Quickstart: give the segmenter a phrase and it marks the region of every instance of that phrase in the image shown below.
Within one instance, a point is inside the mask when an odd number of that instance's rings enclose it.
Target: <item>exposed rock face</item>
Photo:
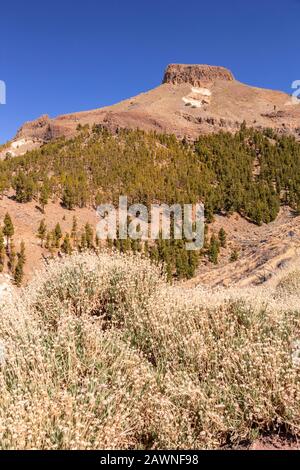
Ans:
[[[64,135],[68,138],[68,128],[56,123],[56,119],[50,119],[48,115],[43,115],[37,119],[37,120],[25,123],[18,132],[16,138],[30,138],[43,140],[48,141],[55,139]]]
[[[219,66],[199,65],[173,64],[169,64],[164,74],[163,83],[170,83],[175,84],[188,83],[193,86],[200,87],[205,84],[213,82],[217,80],[233,81],[234,79],[233,75],[228,69]]]
[[[51,121],[48,115],[43,115],[34,121],[30,122],[24,124],[17,134],[17,138],[21,137],[25,138],[27,137],[31,137],[45,139],[47,135],[50,131],[50,128],[49,128]]]

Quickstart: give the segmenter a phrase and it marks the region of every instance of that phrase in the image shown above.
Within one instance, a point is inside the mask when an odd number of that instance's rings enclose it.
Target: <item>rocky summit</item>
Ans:
[[[233,74],[227,69],[223,67],[217,66],[202,65],[170,64],[166,69],[163,80],[163,83],[170,83],[174,84],[189,83],[194,86],[202,86],[203,84],[212,83],[217,80],[233,81],[234,79]]]
[[[249,86],[238,81],[228,69],[219,66],[201,65],[170,64],[166,68],[161,85],[149,91],[123,101],[114,105],[83,112],[62,115],[52,119],[48,116],[43,116],[34,121],[25,123],[20,129],[12,143],[8,144],[2,154],[10,152],[12,156],[21,154],[44,143],[63,136],[70,138],[77,134],[78,127],[87,125],[91,127],[95,124],[103,126],[113,132],[120,128],[151,130],[159,132],[173,133],[180,138],[195,139],[201,134],[207,134],[222,131],[236,132],[245,120],[248,127],[259,129],[270,128],[282,135],[294,135],[298,140],[300,136],[300,106],[286,93]]]

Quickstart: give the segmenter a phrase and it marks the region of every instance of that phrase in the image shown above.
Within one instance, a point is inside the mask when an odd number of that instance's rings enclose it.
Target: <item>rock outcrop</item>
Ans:
[[[217,80],[232,81],[234,80],[234,76],[228,69],[219,66],[199,65],[175,64],[170,64],[166,69],[164,74],[163,83],[180,84],[184,83],[188,83],[194,86],[199,87],[212,83]]]

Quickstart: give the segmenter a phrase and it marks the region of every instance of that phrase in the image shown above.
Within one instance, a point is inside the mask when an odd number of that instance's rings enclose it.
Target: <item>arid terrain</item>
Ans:
[[[300,137],[300,107],[293,101],[292,97],[283,92],[263,89],[247,85],[238,81],[229,70],[218,66],[172,64],[167,67],[163,79],[163,83],[156,88],[111,106],[83,112],[63,115],[52,119],[47,116],[42,116],[34,121],[26,123],[21,127],[12,143],[1,152],[2,157],[8,152],[15,156],[28,150],[39,146],[44,142],[63,136],[70,137],[75,135],[78,126],[100,124],[112,131],[119,128],[142,129],[147,131],[154,130],[158,132],[174,133],[177,137],[193,139],[202,133],[210,133],[222,130],[236,132],[244,120],[249,127],[259,128],[271,128],[282,134],[291,134]]]

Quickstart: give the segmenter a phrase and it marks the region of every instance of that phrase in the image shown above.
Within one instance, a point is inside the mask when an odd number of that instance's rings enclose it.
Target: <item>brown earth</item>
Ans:
[[[167,68],[161,85],[149,91],[123,101],[114,105],[83,112],[62,115],[52,119],[47,116],[42,116],[34,121],[25,123],[18,132],[14,141],[21,141],[17,154],[22,153],[22,145],[27,151],[28,143],[34,147],[44,142],[62,136],[71,137],[75,135],[78,124],[91,126],[99,123],[114,132],[118,128],[143,129],[147,131],[154,130],[158,132],[174,133],[178,137],[196,138],[199,134],[216,132],[222,130],[234,132],[239,128],[242,122],[246,121],[247,125],[257,128],[271,128],[282,134],[291,134],[300,139],[300,106],[293,104],[292,98],[284,92],[263,89],[246,85],[236,80],[230,71],[222,67],[199,65],[170,64]],[[1,152],[2,157],[12,150],[8,147]],[[12,153],[16,153],[15,148]]]

